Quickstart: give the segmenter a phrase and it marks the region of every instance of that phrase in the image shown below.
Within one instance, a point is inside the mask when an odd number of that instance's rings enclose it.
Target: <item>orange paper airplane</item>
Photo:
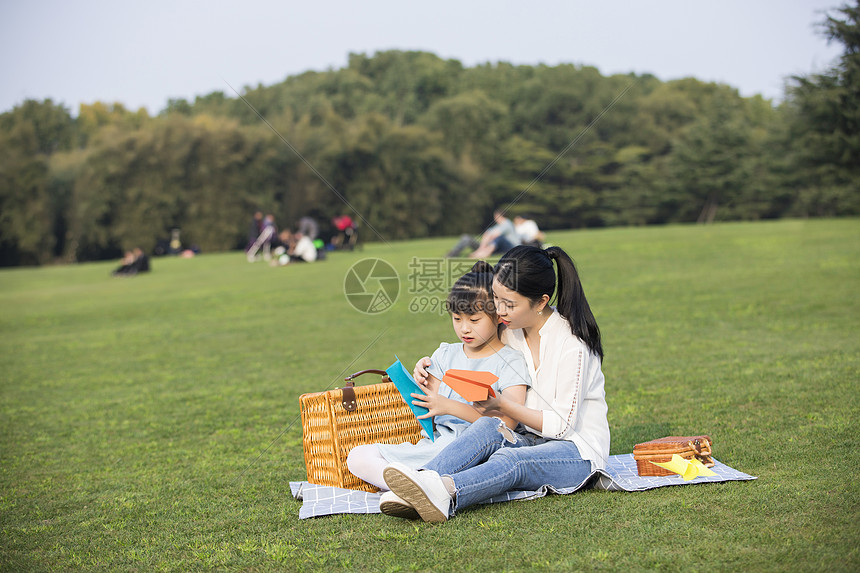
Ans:
[[[457,393],[465,399],[469,401],[478,401],[485,400],[490,396],[495,397],[496,395],[491,386],[498,380],[498,377],[489,372],[483,371],[477,371],[450,369],[443,375],[443,381]]]

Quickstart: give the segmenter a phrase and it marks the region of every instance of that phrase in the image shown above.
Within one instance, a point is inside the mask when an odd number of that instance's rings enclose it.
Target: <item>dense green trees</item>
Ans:
[[[500,62],[471,67],[427,53],[395,51],[350,55],[346,68],[291,76],[277,85],[244,88],[240,99],[230,89],[187,100],[170,100],[158,117],[99,102],[81,106],[76,117],[51,101],[27,101],[0,117],[0,266],[113,257],[136,245],[149,250],[174,227],[181,227],[183,242],[209,252],[242,246],[250,213],[258,209],[273,213],[282,228],[308,213],[325,222],[344,212],[358,220],[365,240],[385,240],[480,231],[496,205],[533,215],[544,228],[554,228],[860,214],[860,132],[860,8],[846,6],[823,22],[824,33],[846,47],[838,66],[824,74],[792,80],[779,107],[759,97],[743,98],[732,87],[688,79],[663,82],[651,76],[604,76],[590,66],[516,66]]]
[[[0,265],[37,264],[50,261],[58,248],[58,235],[62,233],[63,201],[61,184],[53,180],[49,166],[52,157],[72,148],[74,133],[74,122],[66,109],[54,104],[50,99],[43,102],[28,100],[11,112],[0,115]]]
[[[793,159],[800,168],[793,172],[794,182],[798,190],[794,210],[802,214],[817,216],[837,215],[848,210],[854,213],[860,211],[860,194],[857,189],[860,178],[860,1],[851,6],[847,5],[825,19],[822,25],[826,37],[844,45],[844,52],[836,66],[822,74],[794,78],[787,90],[786,114],[789,118],[789,136],[795,144],[790,149]]]

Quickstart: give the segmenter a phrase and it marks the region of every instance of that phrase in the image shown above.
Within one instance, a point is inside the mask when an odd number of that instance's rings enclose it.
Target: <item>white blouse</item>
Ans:
[[[554,310],[540,331],[539,367],[535,369],[534,361],[522,329],[503,330],[502,341],[523,353],[533,382],[527,393],[525,406],[543,412],[542,432],[532,428],[528,430],[551,439],[571,440],[577,447],[581,456],[591,462],[592,470],[605,468],[609,454],[610,438],[605,397],[604,382],[600,358],[589,350],[583,341],[572,334],[568,321]]]

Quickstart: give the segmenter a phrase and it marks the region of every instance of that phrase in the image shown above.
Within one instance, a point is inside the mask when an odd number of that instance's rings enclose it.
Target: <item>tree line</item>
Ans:
[[[28,100],[0,116],[0,266],[113,258],[136,245],[150,251],[175,228],[181,228],[183,242],[207,252],[240,248],[245,242],[250,214],[259,209],[273,213],[282,228],[308,213],[324,224],[336,215],[348,214],[358,221],[364,240],[390,240],[481,232],[497,206],[534,217],[544,229],[855,215],[860,214],[860,42],[860,3],[840,8],[822,22],[823,33],[846,48],[837,65],[821,74],[791,78],[778,106],[760,96],[741,97],[733,87],[690,78],[664,82],[651,75],[602,75],[593,67],[580,65],[534,66],[491,63],[471,67],[424,52],[394,51],[350,55],[346,68],[294,75],[275,85],[243,88],[241,95],[219,91],[190,100],[172,99],[158,115],[100,102],[80,106],[77,117],[52,100]]]

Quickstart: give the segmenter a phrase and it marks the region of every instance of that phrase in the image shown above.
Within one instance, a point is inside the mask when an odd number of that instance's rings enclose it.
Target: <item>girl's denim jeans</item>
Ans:
[[[522,434],[508,430],[498,418],[482,417],[473,424],[424,467],[452,478],[456,489],[454,512],[510,490],[536,490],[545,484],[560,488],[579,486],[591,473],[591,462],[582,459],[575,443],[565,440],[552,440],[529,433]]]

